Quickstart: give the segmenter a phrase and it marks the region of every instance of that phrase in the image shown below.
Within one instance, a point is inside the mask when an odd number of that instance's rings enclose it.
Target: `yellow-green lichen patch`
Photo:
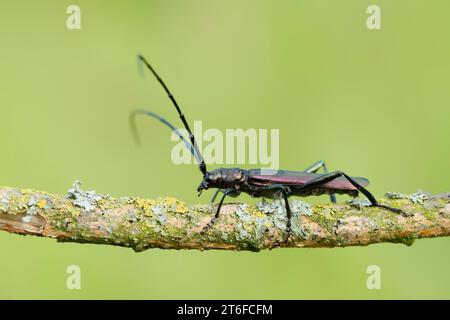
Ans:
[[[428,220],[429,220],[433,222],[436,221],[437,217],[438,217],[438,213],[434,211],[429,211],[427,210],[422,213]]]
[[[331,205],[319,204],[313,208],[313,214],[308,218],[312,221],[329,232],[331,233],[334,231],[335,225],[337,220],[344,218],[345,214],[341,211],[334,207],[331,207]]]
[[[18,214],[25,213],[28,209],[28,202],[30,198],[30,192],[25,189],[9,189],[3,194],[1,204],[2,202],[2,207],[4,212],[10,214]]]
[[[35,204],[41,209],[45,208],[45,207],[47,204],[47,200],[42,198]]]
[[[185,203],[180,201],[175,198],[171,197],[164,197],[166,198],[162,198],[162,200],[168,211],[170,211],[176,213],[180,213],[182,214],[190,212]]]
[[[149,200],[138,198],[136,200],[135,198],[135,203],[138,208],[142,210],[142,213],[144,216],[151,217],[153,216],[152,207],[154,205],[155,201],[153,200]]]

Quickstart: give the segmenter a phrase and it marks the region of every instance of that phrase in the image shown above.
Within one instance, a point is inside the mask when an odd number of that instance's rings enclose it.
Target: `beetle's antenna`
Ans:
[[[132,112],[129,117],[130,125],[134,141],[139,145],[140,143],[140,137],[137,129],[136,122],[136,116],[140,114],[149,116],[154,118],[160,121],[169,128],[183,141],[187,148],[192,154],[199,164],[201,160],[195,150],[192,144],[182,135],[180,131],[176,128],[163,117],[151,111],[139,109]]]
[[[175,107],[182,122],[186,130],[188,131],[191,144],[194,148],[199,160],[199,168],[203,175],[207,172],[207,170],[205,162],[200,152],[196,143],[195,138],[186,120],[184,115],[181,111],[179,106],[174,97],[163,81],[151,66],[142,55],[138,55],[138,61],[142,61],[145,65],[153,74],[160,83],[168,95],[170,99]]]

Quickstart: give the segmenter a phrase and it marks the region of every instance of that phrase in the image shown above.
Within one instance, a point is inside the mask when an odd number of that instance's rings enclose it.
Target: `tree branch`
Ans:
[[[27,189],[0,187],[0,230],[14,233],[55,238],[59,241],[99,244],[106,244],[129,247],[139,252],[149,248],[258,250],[279,247],[339,247],[388,242],[411,244],[415,238],[446,236],[450,235],[450,192],[436,195],[420,192],[410,195],[389,192],[380,202],[403,210],[412,216],[406,217],[378,208],[368,207],[366,202],[357,199],[345,204],[320,204],[312,206],[299,200],[290,200],[293,214],[291,237],[287,243],[283,242],[286,224],[284,207],[277,201],[269,203],[260,201],[256,206],[243,204],[227,204],[222,207],[220,217],[209,231],[202,233],[202,229],[214,215],[216,206],[206,205],[187,206],[174,198],[164,198],[151,200],[129,197],[114,198],[81,189],[77,181],[65,196],[56,195]]]

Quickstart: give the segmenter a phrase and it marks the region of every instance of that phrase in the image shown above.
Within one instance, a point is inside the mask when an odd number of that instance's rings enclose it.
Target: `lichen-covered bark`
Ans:
[[[216,206],[206,205],[188,206],[180,201],[169,197],[150,200],[131,197],[114,198],[97,194],[93,191],[83,191],[77,181],[65,196],[26,189],[0,187],[0,230],[16,233],[56,238],[60,241],[100,244],[107,244],[130,247],[139,252],[149,248],[258,250],[279,247],[339,247],[385,242],[404,243],[410,245],[415,238],[445,236],[450,235],[450,194],[433,195],[421,192],[410,195],[389,193],[379,202],[400,208],[411,216],[405,217],[380,208],[367,207],[365,201],[354,201],[344,204],[322,204],[313,206],[298,200],[291,200],[293,215],[291,235],[287,243],[283,241],[286,228],[285,208],[278,202],[261,202],[255,206],[244,204],[228,204],[223,206],[219,220],[205,233],[200,232],[214,214]]]

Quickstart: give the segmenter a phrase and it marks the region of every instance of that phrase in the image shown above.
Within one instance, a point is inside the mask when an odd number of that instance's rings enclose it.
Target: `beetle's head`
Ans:
[[[202,191],[211,188],[220,188],[222,185],[222,173],[220,169],[217,169],[210,172],[206,172],[203,177],[202,181],[197,189],[200,195]]]

